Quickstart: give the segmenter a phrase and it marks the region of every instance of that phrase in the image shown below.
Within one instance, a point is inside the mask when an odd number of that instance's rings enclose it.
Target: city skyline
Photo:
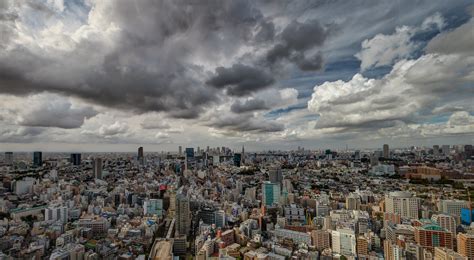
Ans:
[[[145,151],[177,151],[178,147],[216,146],[243,147],[249,151],[276,150],[293,150],[300,146],[308,149],[381,148],[386,143],[392,148],[418,146],[472,144],[474,139],[474,108],[473,104],[474,70],[474,8],[471,1],[378,1],[374,3],[366,1],[302,2],[214,1],[198,4],[191,1],[4,1],[0,4],[1,36],[0,44],[0,151],[89,152],[132,152],[142,145]]]

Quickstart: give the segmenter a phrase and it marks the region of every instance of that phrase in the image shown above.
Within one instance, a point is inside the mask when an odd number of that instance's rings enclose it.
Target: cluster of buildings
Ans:
[[[474,154],[471,145],[420,147],[392,149],[385,145],[377,150],[306,150],[300,147],[295,151],[246,152],[244,148],[238,151],[225,147],[196,149],[179,147],[177,152],[146,153],[141,146],[136,153],[19,153],[5,152],[0,161],[0,259],[200,259],[243,259],[247,260],[310,259],[423,259],[474,259],[474,213],[471,202],[474,173]]]

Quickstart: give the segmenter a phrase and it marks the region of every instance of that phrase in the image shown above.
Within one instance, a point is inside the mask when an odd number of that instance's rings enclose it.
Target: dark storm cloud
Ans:
[[[74,41],[73,50],[46,49],[36,46],[32,48],[14,42],[10,39],[17,35],[19,28],[12,25],[5,29],[11,36],[0,39],[0,46],[11,46],[0,50],[0,92],[21,95],[46,91],[79,97],[97,104],[141,113],[151,111],[166,111],[171,117],[190,118],[197,118],[204,108],[219,100],[219,92],[205,84],[206,72],[202,67],[194,65],[193,56],[205,56],[212,60],[236,51],[242,46],[259,41],[267,41],[273,38],[274,28],[272,23],[266,21],[258,8],[250,1],[208,1],[201,3],[183,0],[173,1],[153,1],[126,1],[98,2],[99,7],[91,9],[89,23],[98,22],[86,30],[87,34]],[[243,78],[242,80],[232,79],[226,87],[228,95],[244,95],[268,86],[274,82],[272,78],[258,70],[238,64],[230,68],[218,70],[226,73],[220,79],[233,73]],[[16,13],[2,13],[2,19],[13,19],[21,15],[18,8],[26,8],[37,11],[38,21],[33,25],[37,31],[43,29],[48,19],[54,19],[50,13],[51,9],[46,6],[27,1],[16,3]],[[120,28],[113,33],[106,31],[114,27]],[[114,42],[111,46],[107,41]]]
[[[323,59],[320,53],[315,54],[309,57],[305,52],[319,46],[322,46],[326,39],[329,31],[323,27],[318,20],[309,20],[303,23],[296,21],[290,22],[277,38],[281,41],[269,50],[266,56],[267,62],[271,64],[283,60],[294,62],[302,70],[312,71],[321,69],[323,64]]]
[[[260,69],[240,64],[234,64],[231,68],[218,67],[214,76],[207,81],[207,85],[208,84],[217,88],[225,88],[228,94],[234,96],[243,96],[267,87],[271,85],[274,81],[270,74]]]
[[[231,111],[235,113],[243,113],[255,111],[260,110],[268,109],[267,105],[266,105],[264,100],[258,99],[252,99],[248,100],[244,101],[246,102],[236,101],[231,105]]]
[[[228,131],[241,132],[268,133],[275,132],[279,132],[284,130],[284,125],[275,121],[262,120],[252,117],[249,118],[247,115],[237,115],[222,115],[219,117],[212,119],[207,125],[215,128],[224,129]]]
[[[308,58],[304,57],[300,57],[296,59],[296,63],[298,67],[299,68],[303,71],[314,71],[319,70],[323,68],[323,58],[321,54],[322,53],[317,53],[312,56]]]
[[[72,107],[71,103],[64,100],[53,101],[54,96],[36,96],[36,100],[33,100],[33,104],[29,104],[27,109],[19,117],[18,124],[20,125],[34,127],[55,127],[67,129],[77,128],[81,127],[86,119],[96,116],[99,113],[91,107],[77,107],[79,108]]]

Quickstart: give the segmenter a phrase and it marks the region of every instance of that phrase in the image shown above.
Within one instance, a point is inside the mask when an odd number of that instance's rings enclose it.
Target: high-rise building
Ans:
[[[14,164],[13,163],[13,152],[5,152],[5,164],[10,165]]]
[[[394,213],[398,214],[402,217],[414,219],[418,219],[419,214],[420,202],[420,198],[414,197],[411,193],[402,191],[397,191],[395,192],[391,192],[385,195],[385,207],[387,213]]]
[[[469,202],[464,200],[441,200],[439,204],[439,211],[446,214],[458,217],[462,214],[461,213],[462,208],[469,208]]]
[[[161,217],[163,214],[163,201],[160,199],[148,199],[143,202],[144,215],[155,215],[159,217]]]
[[[102,179],[102,158],[95,158],[94,161],[93,170],[94,168],[94,178],[98,179]]]
[[[390,158],[390,153],[389,146],[388,144],[384,144],[383,147],[383,157],[386,158]]]
[[[352,193],[347,196],[346,199],[346,209],[351,210],[360,210],[361,200],[359,195]]]
[[[357,252],[356,245],[356,238],[354,232],[354,231],[347,229],[339,229],[331,231],[332,237],[332,249],[333,253],[336,253],[341,254],[345,256],[356,256]]]
[[[38,151],[35,151],[33,154],[33,166],[38,167],[42,166],[42,152]]]
[[[357,239],[356,243],[357,245],[357,253],[358,259],[368,258],[369,254],[369,240],[367,237],[363,236],[358,236]]]
[[[439,156],[439,149],[440,151],[439,145],[434,145],[433,148],[433,154],[435,157]]]
[[[275,167],[270,167],[268,173],[269,177],[269,181],[272,183],[282,184],[281,183],[283,179],[282,172],[282,171],[280,167],[273,166]]]
[[[436,214],[432,216],[432,220],[434,221],[440,226],[445,229],[449,231],[453,234],[453,237],[456,236],[456,226],[457,228],[456,222],[454,217],[449,215],[443,214]]]
[[[241,163],[242,165],[245,164],[245,151],[244,146],[242,146],[241,159]]]
[[[178,194],[177,196],[176,194],[176,228],[177,232],[181,235],[188,235],[188,234],[190,230],[190,217],[191,219],[190,212],[190,203],[188,198],[182,194]]]
[[[179,146],[178,149],[178,153],[180,157],[182,154],[182,146]]]
[[[468,257],[470,259],[474,259],[474,234],[470,234],[460,233],[457,236],[457,252],[464,256]]]
[[[450,153],[450,146],[448,145],[442,145],[442,148],[441,148],[443,155],[448,156]]]
[[[140,163],[143,164],[144,160],[144,152],[143,147],[139,147],[138,150],[137,158]]]
[[[415,241],[421,246],[431,251],[436,247],[445,247],[453,250],[453,234],[450,232],[435,224],[426,224],[422,226],[415,227]]]
[[[233,162],[234,162],[234,166],[239,167],[241,166],[241,162],[242,158],[240,153],[234,153]]]
[[[273,183],[266,181],[262,183],[262,202],[265,206],[269,206],[280,203],[279,202],[279,201],[281,194],[280,184]]]
[[[468,257],[466,257],[456,252],[451,249],[439,247],[436,247],[434,251],[434,259],[439,260],[468,260]]]
[[[71,164],[75,166],[79,166],[81,163],[81,154],[79,153],[72,153],[70,156],[70,160]]]
[[[68,208],[65,206],[49,206],[49,207],[45,209],[45,221],[55,222],[58,221],[62,223],[67,223],[68,219]]]
[[[331,234],[329,231],[325,230],[312,230],[311,233],[311,235],[313,246],[315,246],[316,250],[321,251],[327,248],[329,248],[331,247],[330,242],[331,244]]]
[[[406,259],[406,251],[400,246],[396,244],[392,243],[392,241],[387,239],[385,239],[383,244],[384,252],[384,259],[389,260],[402,260]]]
[[[186,159],[194,158],[194,148],[186,148],[185,151]]]

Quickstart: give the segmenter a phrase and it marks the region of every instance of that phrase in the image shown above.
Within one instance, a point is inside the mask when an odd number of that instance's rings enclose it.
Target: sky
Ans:
[[[393,147],[422,146],[474,143],[474,7],[471,1],[419,0],[353,0],[249,1],[142,0],[0,0],[0,151],[132,151],[143,145],[146,151],[177,151],[178,146],[188,147],[225,146],[235,149],[245,146],[248,151],[272,149],[295,149],[299,146],[309,149],[376,148],[386,143]]]

